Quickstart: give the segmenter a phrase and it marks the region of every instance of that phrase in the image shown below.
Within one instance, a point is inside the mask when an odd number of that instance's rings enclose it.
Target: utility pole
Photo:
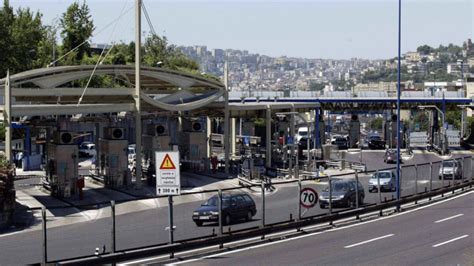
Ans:
[[[134,96],[135,104],[135,131],[136,153],[136,179],[135,184],[137,188],[141,187],[142,165],[141,166],[142,158],[141,154],[142,152],[142,133],[141,110],[141,106],[140,102],[141,94],[140,78],[141,74],[141,4],[142,0],[136,0],[135,3],[135,68],[135,92]]]

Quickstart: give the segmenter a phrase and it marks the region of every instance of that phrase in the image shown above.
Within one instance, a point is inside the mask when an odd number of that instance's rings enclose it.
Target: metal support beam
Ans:
[[[140,79],[141,73],[141,0],[136,0],[135,3],[135,92],[134,96],[135,104],[135,131],[136,153],[136,179],[135,183],[137,187],[141,187],[142,165],[142,133],[141,110],[141,103],[140,105],[141,95]]]
[[[11,116],[11,95],[10,78],[9,71],[7,71],[7,74],[5,86],[4,112],[3,113],[4,117],[5,129],[6,129],[5,134],[5,151],[6,159],[10,164],[12,161],[12,152],[11,148],[12,140]]]
[[[270,105],[267,105],[266,114],[266,159],[266,167],[271,167],[272,157],[271,135],[271,109]]]
[[[230,125],[230,117],[229,102],[228,81],[228,66],[227,62],[225,62],[224,69],[224,83],[225,87],[224,92],[224,101],[225,106],[224,111],[224,136],[225,168],[225,173],[229,175],[230,153],[230,139],[229,135]]]
[[[235,118],[231,118],[230,121],[230,141],[231,139],[230,148],[231,149],[230,153],[234,155],[236,154],[236,120]]]

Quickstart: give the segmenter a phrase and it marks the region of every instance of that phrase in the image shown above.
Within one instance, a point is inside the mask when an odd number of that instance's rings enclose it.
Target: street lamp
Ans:
[[[423,105],[417,107],[421,110],[430,109],[434,109],[440,114],[442,121],[442,128],[443,130],[441,132],[443,136],[443,146],[441,152],[443,156],[447,148],[445,148],[447,144],[446,137],[445,117],[445,114],[435,105]]]

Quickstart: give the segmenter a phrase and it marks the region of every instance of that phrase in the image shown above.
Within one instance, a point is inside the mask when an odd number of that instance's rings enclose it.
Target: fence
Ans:
[[[83,263],[89,262],[102,263],[108,261],[116,261],[120,258],[130,258],[131,254],[144,254],[144,250],[165,253],[171,253],[194,246],[215,243],[220,244],[243,237],[267,234],[276,230],[290,229],[319,222],[330,221],[351,215],[392,207],[408,201],[428,197],[473,184],[472,165],[472,157],[463,157],[444,161],[402,166],[399,185],[383,173],[392,173],[395,168],[345,175],[320,177],[316,179],[292,180],[279,183],[273,180],[271,189],[264,183],[227,189],[191,192],[169,198],[152,196],[135,200],[127,200],[72,207],[51,208],[44,212],[43,220],[38,217],[39,208],[27,210],[35,213],[35,223],[42,221],[44,231],[36,231],[26,245],[13,241],[1,241],[0,246],[0,256],[5,264],[24,264],[37,263],[41,261],[54,263],[70,258],[74,258]],[[87,222],[58,226],[50,220],[55,219],[55,213],[67,211],[71,211],[70,215],[83,215],[89,218]],[[255,207],[242,207],[243,212],[231,212],[232,200],[227,195],[247,195],[254,201]],[[317,192],[318,200],[313,208],[305,208],[300,205],[301,188],[310,188]],[[203,207],[203,212],[196,211],[212,196],[218,200]],[[29,254],[19,259],[17,253],[12,252],[13,247],[21,248],[22,254]],[[203,217],[202,224],[193,220],[193,217]],[[397,201],[397,187],[400,188],[401,198]],[[170,212],[170,198],[173,206]]]

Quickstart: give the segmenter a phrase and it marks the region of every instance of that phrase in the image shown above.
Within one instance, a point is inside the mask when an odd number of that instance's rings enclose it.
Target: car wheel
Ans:
[[[247,222],[252,220],[252,216],[253,216],[251,211],[249,211],[248,210],[247,215],[245,219]]]
[[[195,224],[198,226],[202,226],[203,224],[203,222],[201,221],[195,221]]]
[[[321,210],[322,209],[325,209],[326,208],[325,205],[320,205]]]

